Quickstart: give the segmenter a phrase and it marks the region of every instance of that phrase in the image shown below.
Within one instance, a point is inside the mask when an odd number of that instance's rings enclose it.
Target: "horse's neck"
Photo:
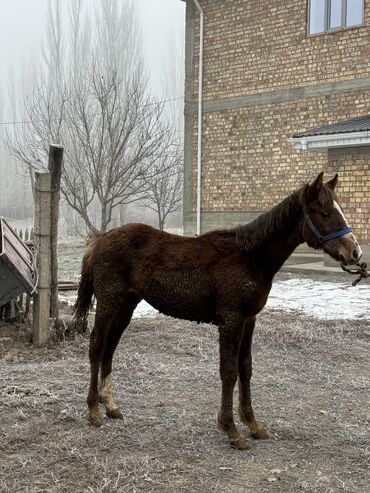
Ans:
[[[269,276],[274,276],[293,252],[299,244],[303,243],[303,239],[301,229],[299,225],[301,220],[301,213],[299,205],[297,207],[292,209],[292,214],[286,218],[286,221],[281,222],[274,232],[273,231],[269,239],[256,253],[256,257],[261,268]]]
[[[258,262],[261,268],[267,275],[273,277],[280,269],[299,244],[303,242],[300,237],[300,235],[295,232],[286,238],[287,237],[276,237],[276,239],[262,248],[258,254]]]

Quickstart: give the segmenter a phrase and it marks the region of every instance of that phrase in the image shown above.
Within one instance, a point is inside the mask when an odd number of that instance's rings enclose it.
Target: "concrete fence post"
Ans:
[[[33,300],[33,343],[36,345],[41,345],[46,343],[50,336],[50,295],[51,273],[51,179],[50,173],[35,173],[35,213],[34,238],[36,257],[36,264],[38,272],[38,278],[37,293]]]

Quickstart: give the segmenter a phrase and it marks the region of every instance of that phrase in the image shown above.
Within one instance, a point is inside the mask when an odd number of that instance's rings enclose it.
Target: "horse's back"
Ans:
[[[150,226],[141,224],[129,224],[114,229],[102,235],[97,240],[94,247],[95,275],[103,291],[105,285],[112,285],[115,278],[117,283],[117,289],[129,289],[163,313],[174,317],[209,322],[214,319],[215,295],[211,276],[212,266],[215,262],[215,253],[211,244],[207,241],[201,241],[197,238],[183,237],[158,230]],[[102,292],[103,297],[107,291]]]

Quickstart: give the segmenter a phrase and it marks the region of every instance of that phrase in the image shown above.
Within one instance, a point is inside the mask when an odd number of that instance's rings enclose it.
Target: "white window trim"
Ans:
[[[370,146],[370,131],[363,131],[361,132],[354,132],[337,134],[323,135],[304,137],[293,137],[288,140],[296,149],[303,150],[322,151],[332,148],[334,148],[364,146]]]
[[[310,29],[311,11],[311,6],[312,0],[307,0],[308,4],[307,29],[307,34],[310,36],[314,36],[332,32],[340,30],[363,26],[365,21],[365,4],[364,0],[362,0],[362,18],[360,23],[356,24],[347,25],[347,18],[346,20],[347,12],[347,0],[342,0],[342,15],[341,26],[339,27],[330,28],[330,20],[331,0],[325,0],[325,8],[324,29],[323,31],[311,33]]]

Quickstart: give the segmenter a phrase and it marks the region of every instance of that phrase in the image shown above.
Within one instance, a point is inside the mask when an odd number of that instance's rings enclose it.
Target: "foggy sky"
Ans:
[[[34,59],[40,56],[40,44],[43,37],[47,7],[47,0],[0,0],[0,87],[2,99],[6,99],[10,74],[19,72]],[[138,7],[139,20],[142,27],[144,52],[147,67],[151,73],[151,84],[154,91],[160,94],[161,88],[163,66],[168,51],[168,47],[179,34],[183,36],[184,30],[185,4],[180,0],[134,0]]]

